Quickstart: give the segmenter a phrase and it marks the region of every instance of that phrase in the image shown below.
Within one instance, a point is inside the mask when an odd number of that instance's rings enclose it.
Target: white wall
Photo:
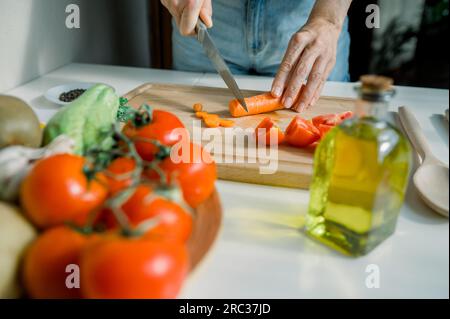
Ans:
[[[150,62],[149,57],[146,0],[75,0],[0,0],[0,93],[8,90],[70,62],[82,62],[108,64],[126,64],[138,66],[148,66]],[[65,10],[66,6],[72,3],[80,6],[81,29],[67,29],[65,25],[66,14]],[[125,44],[129,49],[121,48]],[[140,29],[139,33],[136,28]]]

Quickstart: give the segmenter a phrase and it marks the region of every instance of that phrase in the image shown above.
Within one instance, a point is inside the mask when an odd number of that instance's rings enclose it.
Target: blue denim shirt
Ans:
[[[254,73],[271,76],[275,75],[281,62],[291,37],[297,31],[305,24],[314,5],[315,0],[213,0],[213,20],[214,26],[209,31],[215,43],[231,70],[235,74],[243,74]],[[179,70],[216,73],[215,69],[204,53],[200,45],[194,37],[182,37],[174,24],[172,39],[173,47],[173,58],[174,68]],[[328,79],[334,81],[349,81],[349,66],[348,62],[350,39],[348,32],[348,23],[346,19],[339,41],[335,67]]]

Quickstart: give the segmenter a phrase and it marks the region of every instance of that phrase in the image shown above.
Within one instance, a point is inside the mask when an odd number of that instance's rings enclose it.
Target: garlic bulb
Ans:
[[[42,148],[30,148],[22,146],[11,146],[0,150],[0,200],[15,201],[18,197],[21,182],[28,173],[36,161],[42,158],[48,157],[55,154],[66,153],[73,153],[75,145],[74,141],[70,138],[64,135],[60,135],[48,145]]]

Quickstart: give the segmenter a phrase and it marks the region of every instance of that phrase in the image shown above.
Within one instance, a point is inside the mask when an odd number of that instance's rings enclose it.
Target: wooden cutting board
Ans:
[[[218,168],[218,174],[220,179],[260,184],[308,189],[311,180],[314,149],[300,149],[284,145],[272,150],[258,149],[250,139],[251,133],[264,117],[271,117],[284,130],[297,113],[289,110],[283,110],[271,113],[245,117],[235,119],[231,117],[228,111],[228,103],[233,97],[229,89],[205,87],[165,84],[153,84],[147,83],[133,90],[125,95],[131,105],[136,108],[145,103],[156,109],[168,110],[178,116],[192,134],[196,132],[203,137],[202,143],[214,155]],[[212,129],[203,127],[194,129],[193,123],[198,124],[202,123],[195,117],[192,107],[194,103],[201,103],[207,112],[217,114],[226,119],[233,119],[236,123],[235,128],[243,128],[239,132],[233,131],[239,138],[224,138],[225,128]],[[354,110],[354,100],[334,97],[321,97],[316,106],[302,113],[302,117],[309,119],[317,115],[331,113],[337,113]],[[252,96],[263,92],[258,91],[243,90],[244,97]],[[245,136],[247,135],[246,143],[237,146],[236,140]],[[228,129],[227,133],[231,134],[232,130]]]

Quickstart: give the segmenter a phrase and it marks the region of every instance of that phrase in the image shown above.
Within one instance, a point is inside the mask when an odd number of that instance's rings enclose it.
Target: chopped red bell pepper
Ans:
[[[324,124],[320,124],[317,126],[320,132],[322,137],[327,133],[333,128],[336,126]]]
[[[320,131],[314,126],[312,122],[304,119],[297,115],[291,122],[286,130],[286,140],[290,145],[298,147],[305,147],[319,140],[321,136]]]
[[[353,116],[353,112],[349,111],[338,114],[329,114],[321,115],[317,116],[312,119],[313,124],[317,127],[321,124],[323,124],[333,126],[339,125],[341,123],[345,120]]]
[[[271,118],[267,117],[262,120],[262,122],[255,128],[255,136],[258,143],[260,142],[265,145],[277,145],[282,143],[285,139],[285,135],[282,131]]]
[[[339,115],[339,116],[341,119],[343,121],[352,117],[353,117],[354,113],[350,111],[345,111],[347,112],[344,112],[340,114]]]

